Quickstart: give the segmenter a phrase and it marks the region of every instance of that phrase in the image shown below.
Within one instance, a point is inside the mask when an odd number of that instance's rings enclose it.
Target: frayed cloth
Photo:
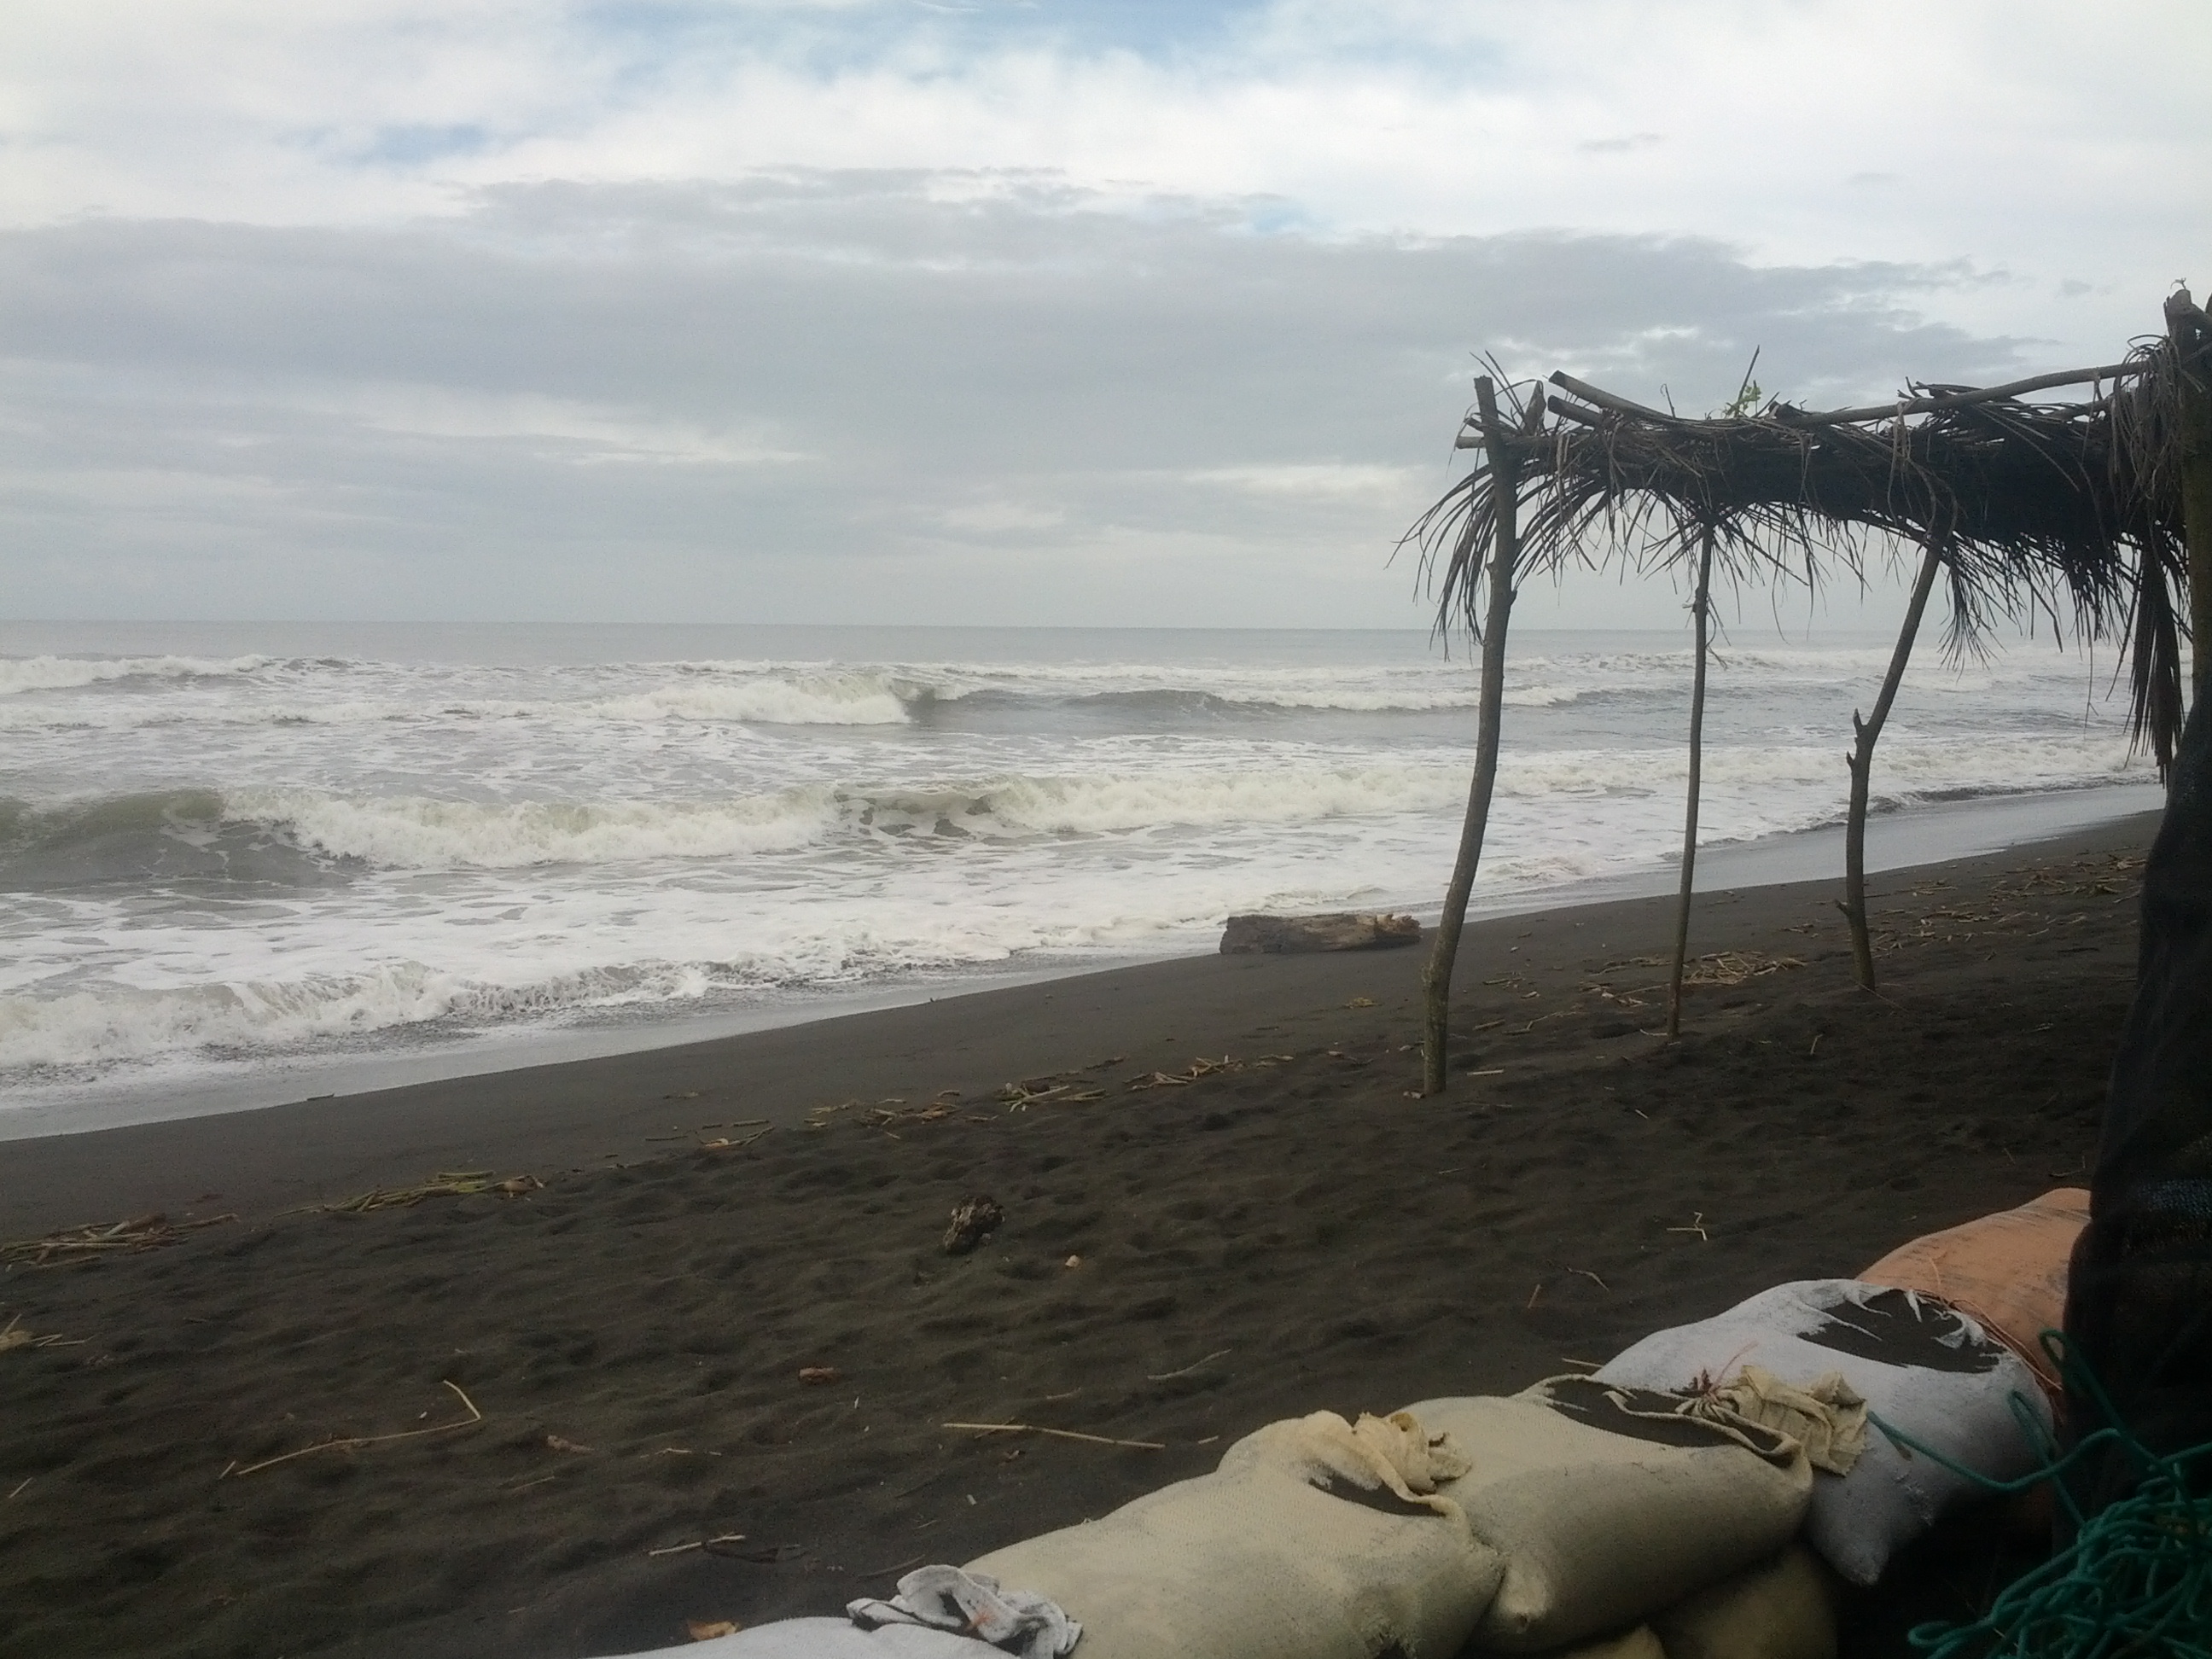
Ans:
[[[889,1601],[866,1597],[849,1603],[846,1612],[854,1624],[866,1630],[896,1625],[915,1626],[970,1637],[1019,1659],[1060,1659],[1075,1646],[1083,1627],[1048,1599],[1024,1591],[1003,1589],[995,1578],[943,1564],[917,1568],[899,1579],[896,1595]]]
[[[1686,1414],[1730,1424],[1752,1424],[1790,1437],[1802,1445],[1813,1468],[1837,1476],[1848,1475],[1865,1449],[1868,1405],[1838,1370],[1826,1372],[1802,1388],[1785,1382],[1765,1368],[1746,1364],[1729,1382],[1686,1400]]]
[[[1324,1411],[1268,1425],[1241,1442],[1222,1465],[1227,1472],[1232,1461],[1267,1462],[1325,1492],[1346,1485],[1364,1491],[1388,1490],[1409,1507],[1425,1508],[1455,1519],[1465,1519],[1458,1504],[1437,1493],[1438,1485],[1467,1474],[1472,1466],[1446,1434],[1431,1435],[1413,1415],[1402,1410],[1383,1419],[1364,1413],[1352,1424],[1334,1413]]]
[[[1746,1364],[1719,1384],[1701,1378],[1690,1390],[1664,1393],[1608,1387],[1597,1378],[1578,1375],[1554,1378],[1540,1386],[1556,1394],[1562,1389],[1597,1388],[1625,1416],[1651,1420],[1687,1419],[1772,1462],[1787,1462],[1802,1453],[1813,1468],[1836,1476],[1848,1475],[1866,1448],[1867,1403],[1838,1371],[1827,1371],[1801,1388],[1760,1367]]]

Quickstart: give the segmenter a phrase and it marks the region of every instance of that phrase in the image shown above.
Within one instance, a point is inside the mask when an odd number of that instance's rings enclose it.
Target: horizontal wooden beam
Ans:
[[[2119,379],[2144,372],[2149,365],[2138,362],[2053,372],[1994,386],[1899,400],[1887,404],[1824,411],[1778,408],[1764,417],[1796,427],[1857,423],[2003,399],[2041,390]],[[1673,424],[1697,424],[1695,418],[1660,410],[1602,390],[1562,371],[1553,373],[1548,380],[1598,409],[1637,418]],[[1596,417],[1589,410],[1556,401],[1552,406],[1558,412],[1585,424],[1596,424]]]
[[[1683,417],[1653,409],[1606,392],[1559,370],[1549,377],[1551,382],[1602,409],[1641,418],[1678,424]]]
[[[1936,410],[2011,398],[2036,391],[2117,379],[2142,372],[2148,365],[2139,362],[2081,369],[2057,371],[1990,387],[1956,392],[1942,392],[1918,398],[1901,398],[1889,404],[1831,411],[1778,410],[1771,417],[1794,426],[1852,423]]]

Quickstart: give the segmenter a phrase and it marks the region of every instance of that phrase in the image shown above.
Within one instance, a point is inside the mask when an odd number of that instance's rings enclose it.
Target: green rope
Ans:
[[[2072,1389],[2093,1398],[2112,1425],[2088,1436],[2062,1458],[2027,1401],[2013,1396],[2013,1413],[2045,1456],[2044,1467],[2014,1481],[1995,1481],[1968,1469],[1870,1413],[1868,1419],[1908,1455],[1921,1455],[1993,1494],[2019,1493],[2054,1478],[2104,1444],[2119,1443],[2146,1473],[2135,1492],[2085,1520],[2062,1484],[2055,1488],[2078,1524],[2075,1542],[2001,1591],[1984,1616],[1969,1624],[1929,1623],[1916,1626],[1907,1636],[1912,1646],[1932,1659],[1958,1659],[1980,1650],[1990,1659],[2212,1659],[2212,1497],[2192,1496],[2187,1478],[2192,1463],[2212,1455],[2212,1441],[2165,1457],[2153,1452],[2125,1429],[2087,1366],[2066,1352],[2061,1333],[2045,1330],[2039,1339]]]

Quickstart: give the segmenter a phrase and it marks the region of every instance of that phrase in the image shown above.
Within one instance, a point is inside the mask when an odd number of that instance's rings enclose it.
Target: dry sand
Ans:
[[[832,1611],[921,1560],[960,1560],[1209,1468],[1230,1440],[1274,1417],[1516,1389],[1788,1279],[1853,1273],[1903,1240],[2081,1178],[2133,976],[2137,877],[2153,823],[2136,818],[2059,842],[1876,878],[1882,994],[1853,988],[1832,882],[1706,896],[1692,949],[1718,953],[1675,1047],[1656,1039],[1670,906],[1650,900],[1511,918],[1473,927],[1461,960],[1458,1074],[1447,1098],[1416,1099],[1419,952],[1191,960],[1056,981],[709,1043],[250,1113],[0,1146],[0,1238],[161,1209],[175,1220],[237,1212],[166,1248],[0,1276],[0,1656],[586,1656],[682,1642],[687,1622]],[[1960,1613],[2027,1558],[1988,1513],[1948,1529],[1850,1612],[1847,1653],[1898,1654],[1911,1617]],[[459,1168],[543,1180],[522,1196],[436,1197],[367,1214],[280,1212]],[[971,1255],[947,1257],[939,1242],[955,1204],[983,1193],[1004,1205],[1005,1224]],[[947,1431],[945,1422],[1024,1422],[1159,1449]],[[464,1395],[482,1423],[251,1466],[308,1447],[464,1423]]]

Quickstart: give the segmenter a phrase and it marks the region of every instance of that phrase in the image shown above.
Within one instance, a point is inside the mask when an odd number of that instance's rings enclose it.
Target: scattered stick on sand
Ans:
[[[437,1172],[427,1182],[410,1187],[397,1188],[374,1188],[349,1199],[325,1204],[301,1206],[303,1212],[365,1213],[394,1206],[411,1206],[427,1198],[494,1193],[504,1198],[520,1197],[544,1188],[544,1183],[533,1175],[523,1174],[496,1181],[489,1170]]]
[[[940,1426],[948,1430],[972,1431],[983,1434],[1025,1433],[1097,1444],[1139,1449],[1167,1449],[1164,1443],[1119,1439],[1020,1423],[987,1424],[967,1422],[945,1422]]]
[[[18,1314],[10,1319],[5,1327],[0,1327],[0,1353],[18,1348],[43,1348],[60,1346],[84,1346],[88,1339],[64,1339],[54,1334],[37,1334],[21,1327],[21,1316]]]
[[[94,1224],[65,1230],[42,1237],[0,1243],[0,1261],[35,1267],[96,1259],[104,1255],[146,1250],[174,1243],[190,1231],[239,1220],[233,1212],[173,1223],[158,1212],[103,1225]]]
[[[452,1432],[473,1427],[483,1422],[483,1415],[459,1385],[447,1379],[442,1384],[456,1396],[469,1414],[466,1419],[379,1436],[337,1437],[242,1467],[232,1462],[217,1479],[239,1478],[315,1453],[343,1449],[356,1449],[398,1441]]]
[[[1146,1380],[1155,1382],[1177,1379],[1192,1375],[1213,1362],[1227,1356],[1232,1350],[1224,1348],[1208,1354],[1199,1360],[1180,1369],[1160,1374],[1148,1374]]]
[[[659,1558],[697,1550],[711,1550],[715,1547],[743,1541],[747,1534],[732,1533],[675,1545],[645,1550],[644,1554],[649,1558]]]

